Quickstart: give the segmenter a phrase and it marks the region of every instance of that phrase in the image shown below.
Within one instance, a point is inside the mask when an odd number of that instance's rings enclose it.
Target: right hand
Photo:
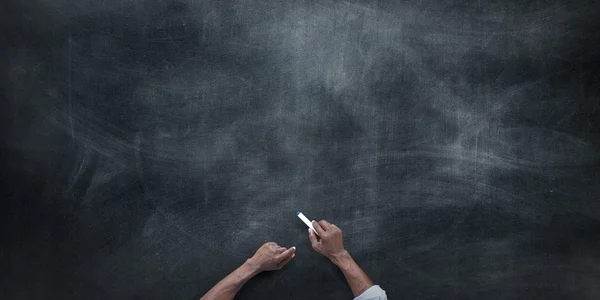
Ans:
[[[317,232],[318,236],[309,228],[309,237],[313,249],[332,260],[333,260],[347,252],[345,251],[343,244],[342,230],[335,225],[323,220],[319,221],[321,222],[312,221],[313,226]]]

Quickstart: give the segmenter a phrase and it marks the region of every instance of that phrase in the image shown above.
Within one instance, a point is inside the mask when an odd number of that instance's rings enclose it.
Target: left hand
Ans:
[[[262,245],[256,252],[253,257],[252,257],[246,261],[258,272],[275,270],[279,270],[289,262],[295,255],[295,247],[288,248],[282,247],[273,242],[269,242]]]

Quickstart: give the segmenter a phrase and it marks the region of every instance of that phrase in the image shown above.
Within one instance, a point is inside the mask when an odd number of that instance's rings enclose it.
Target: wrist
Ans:
[[[241,267],[253,276],[261,272],[262,271],[256,262],[250,258],[246,260],[246,262]]]
[[[344,250],[332,255],[329,257],[330,261],[339,267],[346,266],[350,260],[353,260],[348,252],[349,251]]]

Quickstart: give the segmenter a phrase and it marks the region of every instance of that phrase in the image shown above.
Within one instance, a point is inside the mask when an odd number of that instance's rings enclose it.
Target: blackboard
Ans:
[[[266,240],[297,247],[296,257],[284,270],[258,275],[239,292],[238,299],[352,299],[352,295],[341,272],[310,248],[305,225],[294,216],[299,209],[310,218],[331,220],[343,230],[346,247],[369,276],[394,299],[597,299],[600,295],[600,70],[599,2],[595,1],[163,1],[123,0],[111,1],[7,0],[0,8],[2,34],[1,179],[0,299],[196,299],[245,260]]]

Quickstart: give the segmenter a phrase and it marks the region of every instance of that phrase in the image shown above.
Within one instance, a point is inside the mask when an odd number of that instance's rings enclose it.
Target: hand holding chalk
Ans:
[[[311,223],[308,218],[306,218],[304,214],[299,211],[298,210],[297,215],[310,229],[311,229],[316,233],[315,229]]]
[[[309,237],[313,249],[327,257],[336,264],[340,263],[344,256],[346,256],[347,252],[344,247],[343,242],[343,237],[341,229],[334,224],[330,224],[329,222],[323,220],[319,222],[313,221],[312,224],[320,239],[309,229]]]

